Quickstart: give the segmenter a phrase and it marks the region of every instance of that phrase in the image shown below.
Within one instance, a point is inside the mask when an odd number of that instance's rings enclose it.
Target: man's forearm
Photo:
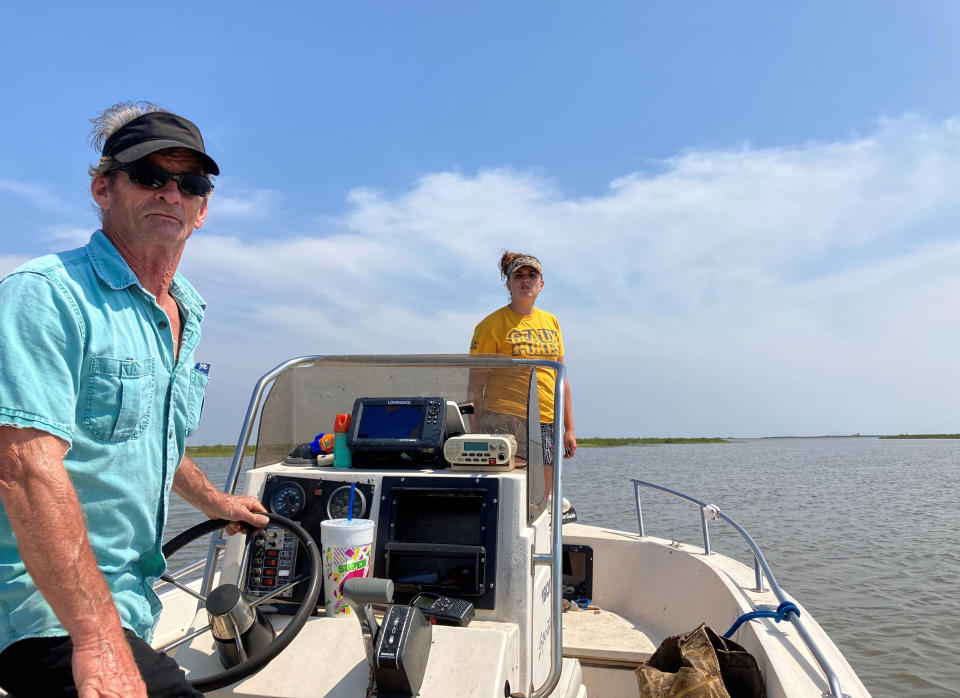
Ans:
[[[222,518],[232,522],[225,528],[229,535],[252,528],[257,529],[267,526],[268,520],[263,514],[266,510],[256,497],[240,495],[228,495],[215,487],[195,462],[185,455],[174,477],[173,489],[189,503],[211,518]]]
[[[175,474],[173,482],[173,490],[185,500],[199,510],[212,518],[218,515],[217,503],[223,498],[223,493],[215,487],[206,475],[189,456],[185,454]]]
[[[75,642],[91,636],[115,636],[122,632],[118,613],[90,545],[80,503],[62,462],[68,446],[58,438],[35,430],[0,427],[0,496],[17,540],[20,556],[38,589]]]

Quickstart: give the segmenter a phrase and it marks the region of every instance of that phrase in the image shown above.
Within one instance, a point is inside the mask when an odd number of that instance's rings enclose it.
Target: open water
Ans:
[[[840,648],[875,698],[960,696],[960,637],[955,633],[960,612],[960,505],[960,440],[883,440],[872,438],[821,438],[817,439],[752,439],[719,444],[580,449],[574,459],[564,463],[564,494],[573,502],[581,522],[637,531],[636,510],[629,479],[644,479],[719,506],[755,538],[783,589],[807,608]],[[699,509],[667,495],[645,490],[641,497],[647,534],[701,545]],[[746,545],[722,522],[710,524],[712,548],[752,565]],[[203,518],[174,495],[167,530],[172,534]],[[197,459],[215,483],[223,485],[230,459]],[[199,556],[196,551],[171,562],[171,569]]]

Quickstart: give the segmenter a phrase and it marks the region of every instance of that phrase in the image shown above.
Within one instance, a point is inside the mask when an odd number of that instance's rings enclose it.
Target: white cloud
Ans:
[[[65,249],[78,247],[84,245],[89,241],[92,231],[90,227],[77,226],[71,225],[54,225],[47,228],[43,234],[43,238],[51,243],[50,249]]]
[[[348,213],[303,236],[255,243],[227,237],[196,236],[182,266],[210,300],[210,336],[213,353],[235,351],[238,332],[250,358],[269,355],[259,374],[289,353],[463,351],[475,322],[507,300],[495,264],[503,247],[532,252],[544,260],[546,287],[539,305],[557,313],[564,328],[579,434],[740,434],[956,431],[960,330],[956,329],[960,243],[955,242],[955,212],[960,204],[960,120],[932,123],[911,117],[880,121],[874,132],[841,141],[782,147],[683,152],[663,162],[656,173],[637,172],[614,179],[606,192],[594,197],[566,198],[548,179],[503,167],[467,175],[448,171],[425,176],[398,196],[361,188],[350,193]]]
[[[0,179],[0,192],[11,194],[25,201],[35,208],[54,213],[75,217],[82,214],[76,207],[49,191],[46,187],[28,182]]]
[[[253,221],[263,221],[274,215],[273,211],[279,197],[277,192],[271,190],[241,189],[237,190],[227,189],[219,182],[211,200],[211,211],[215,211],[216,220],[229,222],[238,219]]]

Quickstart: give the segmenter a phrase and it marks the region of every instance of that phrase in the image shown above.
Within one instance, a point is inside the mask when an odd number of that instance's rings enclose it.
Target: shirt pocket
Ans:
[[[186,436],[192,435],[197,428],[201,417],[206,387],[209,380],[209,376],[198,368],[194,368],[190,373],[190,383],[188,391],[186,422]]]
[[[149,424],[155,389],[155,358],[141,360],[95,357],[91,362],[84,408],[83,424],[98,441],[121,442],[137,437]]]

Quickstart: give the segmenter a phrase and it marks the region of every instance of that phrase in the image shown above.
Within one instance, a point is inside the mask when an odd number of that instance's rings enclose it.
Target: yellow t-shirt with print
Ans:
[[[506,306],[485,317],[476,327],[470,347],[470,354],[499,354],[513,358],[523,358],[557,360],[564,356],[562,337],[557,318],[551,313],[535,308],[530,316],[521,316]],[[487,382],[484,398],[484,408],[497,413],[526,417],[527,386],[518,382],[515,376],[494,373]],[[540,417],[542,422],[552,422],[554,418],[554,399],[555,371],[537,368]]]

